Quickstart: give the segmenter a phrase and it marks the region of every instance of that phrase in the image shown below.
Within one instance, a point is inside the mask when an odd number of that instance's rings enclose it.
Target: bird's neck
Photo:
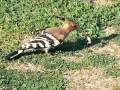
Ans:
[[[66,33],[66,34],[72,31],[72,28],[67,24],[65,24],[62,28],[62,32]]]

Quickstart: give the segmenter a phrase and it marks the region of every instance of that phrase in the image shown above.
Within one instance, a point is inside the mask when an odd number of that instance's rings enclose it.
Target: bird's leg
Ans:
[[[44,48],[44,52],[47,54],[49,54],[48,51],[50,50],[48,48]]]
[[[47,48],[45,48],[44,51],[46,55],[50,55],[54,56],[54,53],[50,52],[48,54],[49,49]]]

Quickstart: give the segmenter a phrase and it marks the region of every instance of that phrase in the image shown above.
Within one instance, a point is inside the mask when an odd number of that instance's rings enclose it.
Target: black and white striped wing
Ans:
[[[46,54],[49,50],[50,49],[54,48],[55,47],[60,44],[59,39],[58,41],[55,37],[48,33],[45,32],[41,34],[35,37],[34,37],[28,41],[24,42],[25,43],[21,46],[23,47],[21,47],[13,52],[12,52],[6,56],[6,59],[11,60],[25,52],[28,51],[35,49],[39,49],[46,52]]]
[[[25,43],[22,47],[28,49],[42,49],[46,48],[50,49],[55,47],[61,43],[55,38],[55,37],[48,33],[43,33],[39,36],[33,37],[29,42]]]

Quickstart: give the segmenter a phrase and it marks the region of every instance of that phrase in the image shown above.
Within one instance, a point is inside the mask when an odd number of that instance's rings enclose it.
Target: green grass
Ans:
[[[119,26],[117,26],[117,29],[116,33],[118,34],[116,38],[114,38],[114,42],[118,44],[120,47],[120,33]]]
[[[118,66],[116,66],[114,67],[109,68],[106,70],[106,74],[107,76],[120,77],[120,70]]]
[[[115,57],[110,56],[106,55],[96,54],[91,54],[93,55],[89,55],[86,61],[84,62],[86,66],[88,66],[92,67],[90,66],[95,67],[103,67],[104,68],[105,67],[112,66],[116,64],[116,60]]]
[[[13,70],[15,71],[10,70],[8,71],[4,69],[1,69],[0,72],[0,88],[2,88],[2,90],[13,90],[11,89],[16,88],[18,90],[49,90],[47,89],[52,90],[56,90],[56,89],[58,90],[64,88],[64,86],[66,82],[63,78],[61,72],[59,71],[46,71],[42,73],[38,72],[33,72],[35,73],[29,72],[29,71],[25,73],[26,72],[20,72]]]
[[[114,90],[120,90],[120,86],[118,86],[113,89]]]
[[[91,67],[92,68],[96,67],[103,68],[106,70],[106,74],[109,78],[109,76],[119,77],[120,75],[119,69],[111,67],[116,65],[116,57],[115,57],[108,55],[104,55],[92,53],[87,51],[85,47],[85,42],[84,38],[87,32],[92,38],[94,43],[96,44],[100,44],[100,40],[99,40],[95,37],[102,36],[104,37],[105,40],[109,40],[114,39],[115,42],[119,44],[120,38],[120,34],[119,29],[118,27],[118,32],[116,32],[118,35],[114,37],[113,36],[105,37],[104,36],[101,31],[105,28],[109,26],[119,26],[120,22],[120,4],[119,0],[116,0],[116,3],[111,6],[96,7],[95,3],[90,3],[90,0],[1,0],[0,3],[0,89],[5,90],[11,90],[15,88],[18,90],[64,90],[66,83],[69,83],[64,78],[63,74],[67,71],[74,70],[78,70]],[[41,72],[40,70],[39,72],[27,71],[26,72],[15,70],[6,70],[7,64],[11,62],[4,59],[5,55],[14,50],[20,45],[20,42],[23,37],[22,35],[30,35],[37,30],[46,27],[54,27],[61,26],[62,22],[53,15],[55,15],[73,19],[77,22],[80,27],[77,31],[72,32],[66,39],[64,43],[55,49],[54,55],[47,55],[43,53],[38,52],[36,53],[27,54],[23,56],[16,60],[17,61],[22,63],[29,62],[35,64],[39,64],[44,66],[45,70]],[[82,55],[86,55],[84,60],[82,60],[79,63],[71,61],[66,61],[63,57],[67,56],[67,57],[71,56],[76,57],[76,56],[80,56]],[[11,61],[14,62],[16,61]],[[115,89],[118,90],[120,89]]]

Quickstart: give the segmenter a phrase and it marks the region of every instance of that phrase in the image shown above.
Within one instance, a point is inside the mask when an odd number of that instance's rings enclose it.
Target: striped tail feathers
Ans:
[[[14,51],[8,54],[5,58],[8,60],[16,59],[18,57],[22,54],[24,53],[24,49],[20,48],[20,49]]]

